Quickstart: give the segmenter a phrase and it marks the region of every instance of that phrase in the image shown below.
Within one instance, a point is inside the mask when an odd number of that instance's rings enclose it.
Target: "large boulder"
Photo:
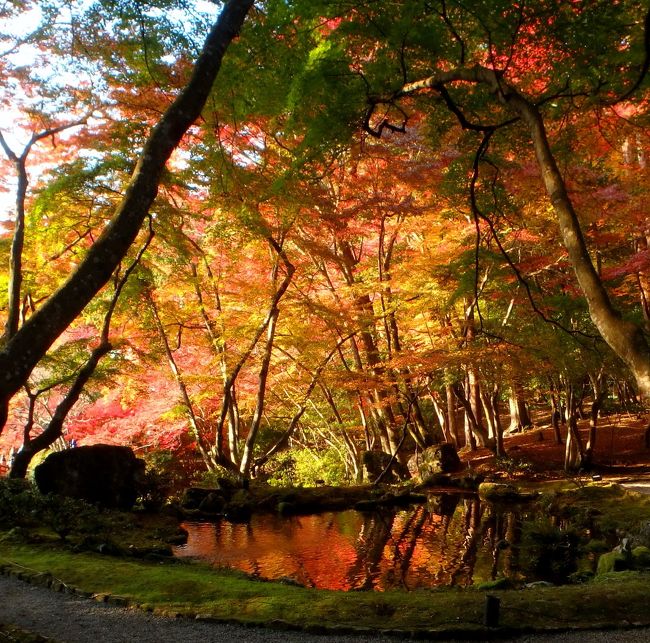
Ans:
[[[131,448],[100,444],[88,446],[78,447],[50,454],[34,471],[36,483],[41,493],[52,493],[85,500],[92,503],[97,503],[109,508],[130,509],[135,502],[144,479],[145,462],[137,458]]]
[[[413,456],[409,462],[409,469],[413,477],[418,477],[424,482],[434,477],[439,474],[456,473],[462,471],[464,467],[453,445],[448,443],[443,443],[425,449],[421,452]]]
[[[366,476],[370,482],[374,482],[389,467],[388,471],[382,476],[382,482],[387,483],[396,483],[408,479],[409,473],[405,465],[404,465],[387,453],[380,451],[364,451],[362,458]]]

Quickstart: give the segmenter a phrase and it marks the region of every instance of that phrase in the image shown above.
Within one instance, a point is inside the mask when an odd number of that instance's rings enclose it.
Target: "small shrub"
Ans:
[[[317,486],[323,484],[335,486],[346,482],[346,476],[345,465],[336,450],[331,449],[315,452],[305,449],[291,449],[278,454],[268,465],[268,483],[277,486]]]
[[[510,457],[512,456],[500,456],[495,459],[495,465],[497,469],[511,476],[534,473],[534,464],[520,458]]]
[[[31,483],[25,480],[0,478],[0,524],[8,528],[19,526],[31,526],[36,522],[40,509],[40,495]]]
[[[561,583],[566,582],[570,575],[576,572],[578,560],[581,554],[580,547],[580,537],[576,530],[571,528],[561,529],[545,518],[526,525],[523,539],[530,569],[535,577],[555,583]]]
[[[96,507],[78,499],[51,494],[41,496],[40,502],[41,508],[40,521],[55,532],[65,542],[69,535],[96,534],[106,530],[105,522]]]

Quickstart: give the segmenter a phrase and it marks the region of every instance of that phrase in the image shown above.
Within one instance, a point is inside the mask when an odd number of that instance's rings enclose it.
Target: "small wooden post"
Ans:
[[[499,623],[500,602],[500,598],[492,595],[486,595],[485,598],[484,625],[488,627],[498,627]]]

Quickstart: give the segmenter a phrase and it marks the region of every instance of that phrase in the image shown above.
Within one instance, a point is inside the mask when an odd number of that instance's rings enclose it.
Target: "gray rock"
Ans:
[[[409,469],[414,477],[416,476],[425,482],[439,474],[454,473],[464,470],[464,466],[459,457],[454,446],[448,443],[443,443],[425,449],[420,453],[413,456],[409,462]]]

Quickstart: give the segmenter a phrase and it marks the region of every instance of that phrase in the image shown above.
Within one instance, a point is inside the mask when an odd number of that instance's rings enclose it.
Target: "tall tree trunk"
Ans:
[[[592,387],[592,403],[590,411],[590,418],[588,438],[585,449],[583,466],[589,469],[593,464],[593,455],[596,444],[597,427],[599,414],[607,395],[606,379],[602,371],[597,374],[591,373],[589,376]]]
[[[436,391],[431,391],[431,399],[445,442],[457,446],[456,441],[456,437],[452,432],[449,425],[449,414],[445,404],[441,400],[440,394]]]
[[[603,338],[612,349],[630,368],[644,397],[650,397],[650,348],[641,327],[623,318],[613,305],[593,264],[573,205],[549,144],[542,116],[536,107],[517,93],[510,91],[503,95],[505,102],[511,104],[530,128],[534,148],[544,183],[559,221],[562,238],[581,289],[587,301],[591,318]]]
[[[452,384],[446,384],[445,387],[447,403],[447,412],[449,431],[453,438],[453,443],[458,449],[459,443],[460,445],[456,415],[456,399],[453,386]]]
[[[474,436],[478,439],[479,443],[482,447],[487,447],[494,450],[494,442],[490,440],[484,428],[478,424],[474,415],[473,410],[469,401],[464,393],[460,384],[456,384],[454,387],[454,392],[456,397],[463,407],[468,421],[468,425],[470,428],[470,440],[474,440]],[[476,447],[476,443],[474,443],[473,451]],[[470,443],[470,448],[473,448]]]
[[[106,283],[133,243],[156,196],[161,176],[167,161],[189,128],[199,116],[211,91],[228,45],[238,34],[254,0],[231,0],[225,4],[218,19],[208,35],[188,83],[165,112],[148,137],[127,188],[125,195],[114,216],[66,282],[33,314],[0,351],[0,371],[3,375],[0,385],[0,430],[6,424],[10,399],[23,385],[36,365],[53,343],[73,321]]]
[[[605,341],[626,364],[634,376],[643,397],[650,397],[650,346],[641,327],[633,322],[623,319],[619,311],[613,306],[608,294],[592,262],[577,215],[549,143],[544,122],[538,107],[506,82],[502,75],[492,69],[477,64],[469,68],[457,68],[438,72],[428,77],[406,83],[390,100],[420,92],[434,90],[444,95],[448,84],[463,82],[483,84],[505,105],[511,108],[528,128],[542,179],[559,223],[561,237],[581,290],[587,302],[591,319]]]
[[[509,401],[510,415],[511,419],[509,428],[509,432],[518,432],[531,425],[532,423],[529,415],[521,386],[516,384],[512,384],[510,392]]]

